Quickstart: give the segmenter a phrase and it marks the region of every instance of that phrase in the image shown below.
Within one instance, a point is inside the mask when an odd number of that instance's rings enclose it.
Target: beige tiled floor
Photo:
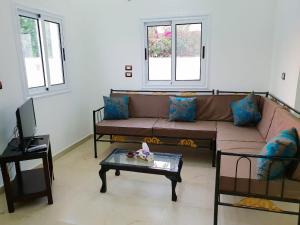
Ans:
[[[0,195],[0,225],[7,225],[64,225],[68,224],[99,225],[145,225],[149,224],[166,225],[176,224],[189,225],[213,225],[213,211],[214,177],[215,171],[210,164],[210,156],[208,151],[182,150],[184,154],[184,161],[182,173],[183,182],[177,185],[178,202],[171,202],[171,184],[165,177],[126,172],[121,172],[121,177],[115,177],[112,171],[107,173],[108,191],[104,194],[99,193],[101,183],[98,174],[100,160],[114,148],[108,144],[101,144],[101,156],[95,160],[92,155],[92,141],[90,140],[80,146],[56,161],[54,165],[55,173],[55,180],[53,184],[54,205],[48,206],[45,197],[25,204],[18,204],[15,213],[8,215],[4,194]],[[247,210],[220,207],[219,224],[228,225],[244,225],[248,224],[259,225],[288,225],[297,224],[297,217],[291,216]],[[134,149],[138,146],[126,146]]]

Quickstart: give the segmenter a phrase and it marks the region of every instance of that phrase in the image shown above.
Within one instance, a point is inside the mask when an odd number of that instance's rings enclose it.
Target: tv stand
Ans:
[[[0,157],[0,162],[5,191],[9,214],[15,211],[14,204],[15,202],[20,201],[29,200],[34,198],[46,196],[48,199],[48,204],[53,204],[52,192],[51,187],[53,178],[54,180],[53,171],[53,166],[51,148],[49,137],[49,135],[43,135],[45,136],[40,136],[40,138],[34,141],[36,145],[46,144],[47,147],[43,150],[36,152],[30,152],[24,153],[22,149],[18,149],[18,138],[14,138],[8,145],[3,153]],[[22,171],[20,163],[21,161],[30,160],[34,159],[42,159],[43,163],[43,167],[29,170]],[[7,167],[7,163],[14,163],[16,171],[16,176],[11,182]]]

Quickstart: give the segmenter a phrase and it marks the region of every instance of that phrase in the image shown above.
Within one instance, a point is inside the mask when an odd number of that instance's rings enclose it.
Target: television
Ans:
[[[19,146],[24,152],[34,139],[35,131],[36,133],[36,120],[33,99],[31,98],[28,100],[16,110],[17,127],[19,135]]]

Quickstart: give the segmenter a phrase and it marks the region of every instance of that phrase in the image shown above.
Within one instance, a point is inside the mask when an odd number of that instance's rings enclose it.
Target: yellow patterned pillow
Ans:
[[[178,96],[187,97],[194,97],[195,95],[195,93],[191,92],[181,92],[183,93],[179,93]]]
[[[233,204],[236,206],[245,207],[254,208],[263,209],[275,212],[282,212],[283,210],[276,206],[272,201],[264,199],[254,198],[244,198],[239,203]]]

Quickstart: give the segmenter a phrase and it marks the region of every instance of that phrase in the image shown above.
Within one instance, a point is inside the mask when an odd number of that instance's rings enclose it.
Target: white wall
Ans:
[[[300,86],[297,85],[299,79],[300,65],[300,0],[277,0],[277,5],[276,9],[273,53],[271,76],[270,91],[283,100],[292,106],[296,106],[300,110],[300,101],[299,97],[300,93]],[[281,73],[286,72],[286,80],[281,80]],[[295,103],[298,102],[298,105]]]
[[[209,14],[211,21],[210,43],[209,88],[228,90],[253,90],[266,91],[269,86],[270,63],[272,43],[271,44],[273,26],[274,0],[228,0],[224,1],[220,0],[133,0],[129,2],[125,0],[53,0],[49,1],[31,0],[15,0],[29,7],[41,9],[61,15],[65,18],[65,41],[67,53],[68,73],[71,83],[71,92],[65,94],[35,99],[36,113],[39,133],[50,133],[54,154],[87,135],[91,132],[91,109],[98,107],[102,101],[101,96],[108,93],[110,88],[134,89],[140,89],[142,82],[142,49],[141,45],[142,37],[140,30],[141,25],[140,18],[183,16],[191,16]],[[0,42],[0,78],[3,82],[4,89],[0,91],[0,153],[7,143],[15,125],[15,109],[25,100],[22,94],[13,26],[11,5],[13,0],[1,0],[0,7],[0,25],[1,29]],[[124,64],[132,64],[134,69],[133,78],[124,78]]]
[[[268,90],[269,77],[270,71],[272,40],[274,4],[274,0],[255,0],[251,1],[241,0],[190,0],[186,1],[178,0],[133,0],[129,2],[124,0],[101,1],[95,0],[90,2],[92,15],[98,15],[92,21],[91,30],[92,34],[91,41],[94,45],[95,51],[91,57],[93,70],[97,73],[95,84],[103,88],[105,94],[109,88],[140,89],[142,82],[142,65],[143,61],[141,43],[142,37],[140,29],[141,23],[140,18],[146,18],[176,16],[183,16],[209,14],[211,19],[211,41],[209,73],[209,88],[228,90],[257,90],[264,91]],[[133,78],[124,78],[124,64],[133,64]],[[99,102],[99,95],[94,100],[95,104]],[[99,87],[96,93],[102,93]]]
[[[45,9],[51,12],[64,16],[65,20],[65,42],[67,51],[68,75],[71,80],[69,93],[47,97],[34,99],[38,128],[38,134],[50,134],[53,154],[57,153],[91,133],[91,112],[89,106],[87,93],[88,83],[90,74],[87,62],[88,56],[91,49],[86,47],[86,43],[89,43],[88,36],[84,35],[86,27],[85,19],[81,14],[87,7],[84,0],[79,3],[71,3],[67,1],[54,0],[48,1],[28,0],[20,1],[17,2],[27,6],[40,9]],[[12,1],[8,0],[1,0],[0,7],[0,25],[1,29],[0,42],[0,79],[3,83],[3,90],[0,90],[0,153],[1,153],[11,137],[13,129],[15,126],[15,109],[25,101],[24,97],[21,90],[20,74],[15,41],[15,33],[13,25]],[[23,166],[28,168],[34,166],[35,161]],[[0,187],[2,180],[0,176]],[[70,8],[70,3],[74,6]]]

